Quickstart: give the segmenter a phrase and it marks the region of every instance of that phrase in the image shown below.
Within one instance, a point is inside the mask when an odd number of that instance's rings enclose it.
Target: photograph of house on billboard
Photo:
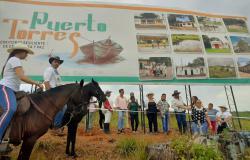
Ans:
[[[164,80],[173,79],[173,74],[172,61],[170,57],[151,57],[147,58],[140,58],[139,61],[139,78],[142,80]]]
[[[166,21],[165,14],[153,13],[141,13],[139,14],[135,14],[134,17],[134,21],[136,29],[164,29],[165,31],[166,27]]]
[[[172,39],[173,47],[175,52],[184,53],[202,53],[202,47],[199,35],[187,34],[172,34]]]
[[[217,35],[202,35],[204,46],[207,53],[229,53],[229,54],[231,53],[230,44],[230,43],[227,36],[223,35],[215,34]]]
[[[194,16],[190,15],[176,14],[168,14],[168,19],[169,25],[171,30],[187,30],[196,31],[197,29],[197,25],[194,19]]]
[[[221,33],[226,31],[221,18],[207,17],[201,16],[197,16],[197,18],[201,31],[206,32],[219,32]]]
[[[209,74],[210,78],[235,78],[236,76],[236,70],[233,58],[229,58],[213,57],[209,57],[208,60]]]
[[[250,57],[239,57],[237,62],[238,64],[239,76],[242,78],[250,78]]]
[[[235,53],[250,53],[250,37],[233,36],[232,36],[230,36],[230,37],[233,47]]]
[[[143,53],[169,53],[171,48],[170,49],[170,45],[168,35],[164,34],[139,34],[135,37],[137,38],[137,42],[138,52]]]
[[[229,32],[247,33],[248,33],[248,30],[246,22],[244,19],[228,18],[223,18],[224,24],[225,24],[228,31]]]
[[[207,78],[207,69],[205,65],[205,62],[203,57],[195,57],[191,56],[187,57],[179,56],[174,59],[174,61],[176,74],[176,78]]]

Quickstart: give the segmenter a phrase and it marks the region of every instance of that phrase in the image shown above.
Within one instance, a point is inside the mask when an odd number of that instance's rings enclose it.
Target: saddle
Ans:
[[[16,91],[17,106],[16,116],[17,114],[18,116],[22,115],[28,111],[31,105],[30,98],[29,100],[28,95],[29,93],[22,91],[18,91],[17,93]]]

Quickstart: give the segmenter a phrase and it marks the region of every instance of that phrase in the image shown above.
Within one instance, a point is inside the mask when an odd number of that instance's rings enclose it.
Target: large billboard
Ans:
[[[11,47],[16,43],[25,43],[35,51],[35,55],[30,56],[23,64],[26,74],[41,81],[44,69],[49,66],[48,60],[50,56],[60,56],[64,61],[63,65],[59,68],[60,73],[65,81],[73,81],[83,77],[88,78],[93,77],[99,81],[104,82],[121,82],[144,83],[148,82],[187,83],[250,83],[250,38],[247,17],[242,16],[226,15],[185,10],[143,6],[121,6],[113,4],[66,3],[35,1],[0,1],[0,52],[1,56],[0,67],[3,66],[8,55],[6,49]]]

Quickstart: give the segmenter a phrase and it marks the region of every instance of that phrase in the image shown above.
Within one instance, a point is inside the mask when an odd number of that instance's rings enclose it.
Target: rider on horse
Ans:
[[[15,92],[19,91],[21,81],[25,82],[29,84],[36,85],[42,88],[43,86],[40,84],[30,79],[25,75],[24,76],[24,71],[22,67],[21,60],[24,60],[28,55],[29,54],[34,54],[34,52],[24,44],[18,43],[12,48],[10,48],[6,51],[10,53],[6,62],[2,70],[2,79],[0,82],[0,106],[3,112],[0,118],[0,142],[1,144],[6,129],[8,126],[17,108],[17,104],[16,99]]]

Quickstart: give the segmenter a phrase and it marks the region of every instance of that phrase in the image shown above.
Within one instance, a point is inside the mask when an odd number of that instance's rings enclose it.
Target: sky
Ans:
[[[64,0],[70,2],[84,2],[107,3],[123,4],[136,5],[141,5],[156,6],[188,10],[191,10],[203,12],[207,12],[217,14],[231,15],[240,16],[245,16],[249,19],[247,20],[248,26],[250,26],[250,9],[249,11],[250,1],[248,0],[192,0],[118,0],[93,0],[89,1],[81,0]],[[223,105],[227,105],[227,99],[225,93],[224,86],[210,85],[191,85],[192,95],[198,96],[203,102],[204,106],[207,106],[208,103],[214,103],[214,106]],[[186,100],[185,90],[184,86],[179,84],[180,85],[144,85],[144,95],[149,92],[155,92],[155,100],[158,101],[162,93],[167,93],[168,101],[171,102],[172,97],[171,95],[174,90],[179,90],[184,100]],[[243,111],[250,111],[250,97],[249,99],[250,91],[250,85],[246,85],[244,86],[233,86],[235,98],[238,106],[238,110]],[[120,88],[124,88],[127,98],[130,92],[134,92],[136,97],[139,99],[139,86],[135,85],[101,85],[102,91],[109,90],[113,91],[112,96],[112,100],[118,95],[118,91]],[[29,87],[23,84],[22,89],[29,90]],[[54,0],[52,1],[63,2],[60,0]]]

